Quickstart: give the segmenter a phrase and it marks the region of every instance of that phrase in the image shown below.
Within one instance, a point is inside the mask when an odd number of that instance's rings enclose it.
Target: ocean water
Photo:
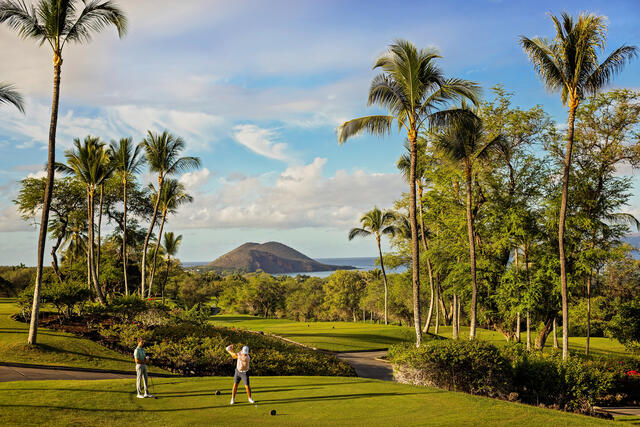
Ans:
[[[379,258],[375,257],[352,257],[350,258],[316,258],[317,261],[324,264],[349,266],[356,267],[357,270],[362,271],[367,271],[381,268],[374,263]],[[333,273],[333,271],[320,271],[316,272],[296,272],[283,274],[289,276],[295,276],[299,274],[315,277],[327,277]],[[209,262],[182,262],[183,266],[190,267],[205,265]],[[387,273],[400,273],[406,271],[406,267],[401,267],[394,269],[386,269]]]

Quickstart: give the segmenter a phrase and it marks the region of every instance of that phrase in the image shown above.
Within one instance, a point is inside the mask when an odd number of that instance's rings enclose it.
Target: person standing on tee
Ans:
[[[134,357],[136,365],[136,378],[137,398],[150,398],[155,397],[148,393],[148,374],[147,365],[149,362],[149,358],[146,353],[143,347],[144,341],[141,337],[138,340],[138,345],[134,351]],[[144,395],[142,392],[142,387],[142,382],[144,386]]]
[[[251,396],[249,369],[250,358],[248,346],[244,346],[238,354],[233,351],[233,345],[226,346],[226,351],[231,355],[233,359],[237,359],[237,362],[234,377],[234,384],[232,390],[232,395],[230,403],[231,405],[235,404],[235,396],[239,382],[242,380],[245,386],[249,403],[255,403]]]

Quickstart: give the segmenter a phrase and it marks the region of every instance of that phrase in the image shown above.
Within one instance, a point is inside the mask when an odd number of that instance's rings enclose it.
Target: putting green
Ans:
[[[155,392],[159,399],[136,399],[134,380],[66,381],[29,381],[0,384],[0,425],[154,425],[363,425],[373,426],[410,425],[437,425],[572,426],[604,425],[609,423],[599,419],[459,393],[372,380],[338,377],[252,377],[255,405],[248,404],[244,390],[238,392],[237,405],[229,406],[231,378],[221,377],[171,378],[155,379]],[[221,390],[221,395],[215,396],[215,390]],[[274,408],[277,416],[269,415]]]

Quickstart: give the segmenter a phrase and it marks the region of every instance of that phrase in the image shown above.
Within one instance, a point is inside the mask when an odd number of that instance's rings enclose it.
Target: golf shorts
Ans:
[[[237,370],[239,369],[235,369],[234,379],[234,383],[237,384],[242,380],[245,386],[250,386],[250,377],[248,372],[241,372]]]

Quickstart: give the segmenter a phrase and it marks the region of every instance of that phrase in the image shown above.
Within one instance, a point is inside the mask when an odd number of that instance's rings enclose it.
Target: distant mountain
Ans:
[[[258,270],[273,274],[286,273],[328,271],[343,269],[352,269],[356,267],[323,264],[279,242],[268,242],[263,244],[248,242],[225,254],[210,263],[206,267],[222,270],[234,270],[248,272],[254,272]]]

